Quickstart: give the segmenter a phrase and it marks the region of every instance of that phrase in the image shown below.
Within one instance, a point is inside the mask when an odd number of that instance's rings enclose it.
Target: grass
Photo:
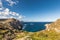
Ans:
[[[28,33],[30,32],[23,32],[23,35],[19,34],[18,35],[20,36],[15,36],[18,38],[16,39],[21,38],[22,38],[27,35],[30,34],[32,35],[28,35],[30,36],[30,39],[35,40],[60,40],[60,33],[58,33],[53,30],[49,31],[45,30],[45,31],[34,32]],[[28,39],[27,37],[26,39]],[[33,33],[34,34],[32,34],[32,33]]]

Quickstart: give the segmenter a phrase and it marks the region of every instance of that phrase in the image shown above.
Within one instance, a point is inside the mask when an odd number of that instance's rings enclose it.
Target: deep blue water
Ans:
[[[30,32],[34,32],[44,30],[46,28],[45,25],[46,24],[52,23],[50,22],[24,22],[23,25],[24,23],[23,30]]]

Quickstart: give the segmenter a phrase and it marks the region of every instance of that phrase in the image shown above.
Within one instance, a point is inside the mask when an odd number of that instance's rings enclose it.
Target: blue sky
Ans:
[[[2,0],[3,4],[3,5],[5,8],[9,8],[11,12],[12,11],[16,12],[26,17],[23,18],[23,21],[55,21],[55,20],[60,18],[60,0],[11,0],[17,2],[19,2],[15,5],[11,6],[7,5],[9,3],[7,2],[3,0]]]

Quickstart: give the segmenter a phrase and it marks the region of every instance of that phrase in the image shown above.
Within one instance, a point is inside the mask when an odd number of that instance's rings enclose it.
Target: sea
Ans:
[[[23,25],[23,30],[26,31],[31,32],[35,32],[40,31],[46,29],[46,28],[45,24],[49,24],[53,22],[24,22]]]

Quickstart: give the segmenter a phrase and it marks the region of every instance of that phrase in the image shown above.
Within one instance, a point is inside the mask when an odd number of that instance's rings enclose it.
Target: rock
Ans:
[[[58,20],[49,24],[45,24],[46,28],[46,30],[51,31],[49,30],[53,30],[57,32],[60,32],[60,19],[58,19]]]
[[[15,29],[22,30],[22,26],[23,27],[21,22],[20,21],[13,18],[9,19],[2,19],[2,21],[0,23],[0,29],[11,29],[9,30]]]
[[[0,19],[0,35],[3,35],[3,39],[1,40],[13,40],[11,39],[15,38],[15,33],[20,32],[20,29],[21,31],[23,26],[22,23],[20,21],[13,18],[8,18],[10,19]],[[0,39],[1,39],[1,38],[0,37]]]

